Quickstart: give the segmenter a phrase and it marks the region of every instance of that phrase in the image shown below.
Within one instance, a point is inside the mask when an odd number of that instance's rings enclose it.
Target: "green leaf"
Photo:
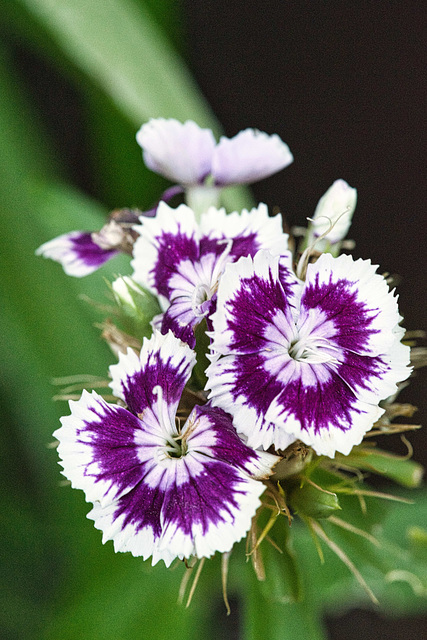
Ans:
[[[345,466],[371,472],[385,476],[405,487],[410,488],[415,488],[419,487],[422,480],[424,470],[422,466],[418,463],[405,457],[395,455],[377,448],[371,449],[362,445],[354,447],[350,454],[347,456],[338,455],[336,459],[342,462]]]
[[[164,35],[143,3],[138,5],[128,0],[21,0],[16,0],[53,40],[61,51],[124,115],[134,128],[134,132],[151,117],[172,117],[182,121],[192,119],[200,125],[209,127],[218,135],[220,131],[220,126],[185,65]],[[227,208],[238,210],[253,203],[246,187],[237,186],[224,190],[221,200]],[[108,198],[118,197],[117,189],[113,188]],[[130,202],[116,202],[114,206],[130,206]]]
[[[150,117],[174,117],[184,120],[190,118],[195,120],[202,126],[208,126],[218,131],[218,124],[186,68],[143,4],[137,5],[129,0],[25,0],[19,0],[29,11],[49,32],[69,58],[87,74],[127,115],[137,127]]]
[[[143,162],[141,149],[138,145],[135,137],[137,128],[100,88],[90,85],[85,90],[83,97],[85,107],[84,112],[88,142],[88,162],[92,168],[94,182],[93,189],[111,209],[125,207],[136,208],[144,211],[153,207],[163,192],[170,184],[166,179],[148,169]],[[178,200],[171,202],[174,206],[178,204]]]

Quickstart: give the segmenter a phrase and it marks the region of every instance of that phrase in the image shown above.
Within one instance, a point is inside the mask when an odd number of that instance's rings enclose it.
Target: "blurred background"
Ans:
[[[81,295],[106,303],[104,279],[129,270],[123,259],[79,282],[65,276],[58,265],[33,256],[37,246],[66,230],[99,228],[110,209],[127,206],[148,209],[168,183],[144,169],[134,133],[150,116],[190,119],[230,136],[249,126],[280,135],[289,145],[296,160],[288,169],[252,187],[253,198],[283,211],[289,225],[302,225],[333,180],[342,178],[358,189],[358,205],[349,237],[356,239],[355,257],[371,258],[381,269],[400,276],[400,308],[407,330],[426,328],[425,287],[425,120],[424,25],[417,2],[275,2],[136,0],[8,0],[0,11],[2,33],[0,78],[1,208],[3,221],[1,258],[2,328],[2,390],[1,471],[3,555],[0,632],[2,638],[98,639],[177,638],[346,638],[425,639],[425,600],[397,591],[385,591],[383,613],[376,612],[359,597],[357,610],[349,611],[345,579],[341,577],[342,603],[337,593],[314,597],[315,618],[323,617],[324,625],[307,626],[304,607],[262,605],[251,587],[247,593],[237,577],[231,577],[231,618],[225,618],[217,566],[207,569],[189,612],[175,605],[181,575],[113,552],[112,545],[101,546],[100,535],[84,517],[89,509],[82,494],[62,486],[55,452],[48,447],[59,417],[68,411],[66,404],[50,400],[59,390],[50,382],[57,377],[86,374],[103,377],[113,359],[94,325],[101,316]],[[420,407],[413,421],[427,425],[425,382],[421,372],[399,398]],[[426,429],[410,434],[415,460],[427,464]],[[328,587],[316,556],[306,555],[313,559],[313,584],[326,591]],[[405,454],[405,448],[398,437],[381,442],[383,447]],[[230,196],[230,203],[251,202],[245,190]],[[406,517],[417,518],[416,504]]]

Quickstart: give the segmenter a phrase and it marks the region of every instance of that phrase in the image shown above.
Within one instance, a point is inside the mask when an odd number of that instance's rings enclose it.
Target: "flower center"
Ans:
[[[179,430],[179,426],[177,425],[178,435],[168,438],[164,451],[167,457],[172,458],[178,459],[183,457],[186,455],[188,447],[187,448],[186,438],[181,434]]]
[[[197,285],[194,290],[192,296],[191,304],[193,312],[196,317],[203,317],[207,314],[208,310],[204,310],[202,307],[203,303],[212,298],[213,293],[211,289],[208,285],[202,283]]]
[[[209,312],[209,305],[203,304],[213,298],[216,293],[221,275],[228,261],[233,242],[231,239],[218,240],[218,246],[223,245],[224,249],[212,265],[208,263],[208,267],[203,262],[203,258],[209,258],[209,256],[203,256],[200,265],[204,273],[203,280],[195,285],[191,298],[192,311],[197,318],[205,317]]]
[[[300,336],[289,344],[288,353],[291,358],[297,361],[311,363],[316,363],[337,362],[337,359],[327,351],[331,348],[331,346],[326,338],[309,335],[304,337]]]

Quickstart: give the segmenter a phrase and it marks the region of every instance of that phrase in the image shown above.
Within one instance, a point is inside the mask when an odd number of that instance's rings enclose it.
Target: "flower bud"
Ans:
[[[321,490],[306,482],[303,486],[298,485],[290,492],[289,499],[289,504],[294,511],[302,516],[304,516],[318,519],[327,518],[335,511],[341,509],[336,493]]]
[[[356,205],[357,199],[357,190],[349,186],[346,181],[340,179],[335,181],[320,199],[316,208],[312,221],[312,229],[316,238],[327,232],[327,234],[323,240],[328,242],[334,244],[342,240],[348,232]],[[328,233],[328,230],[333,224],[333,228]],[[315,248],[319,248],[318,244]]]
[[[116,279],[111,286],[115,300],[121,312],[122,317],[126,330],[136,331],[138,335],[147,335],[150,331],[150,323],[154,316],[161,312],[156,298],[149,292],[144,289],[139,285],[129,276],[124,276]]]
[[[124,310],[131,315],[135,315],[137,312],[137,305],[138,297],[144,297],[144,290],[138,285],[128,276],[118,277],[112,284],[112,287],[115,299],[118,305]]]

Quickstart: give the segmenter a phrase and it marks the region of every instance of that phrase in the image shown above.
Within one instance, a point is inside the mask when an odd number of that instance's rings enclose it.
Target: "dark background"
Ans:
[[[253,187],[256,200],[279,206],[291,225],[302,224],[313,212],[319,198],[336,178],[342,178],[358,189],[358,204],[350,234],[357,242],[353,255],[370,259],[384,270],[401,275],[400,307],[406,329],[427,328],[425,276],[426,258],[425,121],[426,92],[425,61],[425,26],[421,3],[410,2],[270,1],[209,0],[194,2],[187,0],[184,4],[190,64],[201,87],[229,137],[249,125],[270,133],[277,132],[289,145],[296,159],[289,168]],[[370,638],[424,640],[427,636],[427,618],[396,620],[387,620],[371,612],[356,611],[327,621],[331,640],[366,640]],[[415,420],[427,424],[425,373],[421,372],[410,387],[402,392],[400,399],[420,406]],[[417,460],[427,464],[427,439],[425,431],[410,434]],[[392,444],[389,439],[383,446],[405,452],[397,438]]]
[[[185,43],[179,43],[201,88],[229,137],[249,126],[280,135],[289,145],[296,160],[288,169],[253,187],[255,199],[280,208],[290,225],[301,224],[313,213],[318,200],[335,179],[342,178],[358,189],[358,204],[350,234],[357,242],[353,255],[370,259],[384,270],[401,275],[400,306],[406,329],[427,328],[425,300],[425,247],[426,243],[424,154],[425,132],[425,33],[421,2],[298,2],[253,0],[250,4],[236,0],[182,1],[183,25],[177,32],[185,34]],[[88,144],[80,106],[72,87],[25,48],[17,47],[16,59],[45,117],[45,124],[55,139],[74,183],[96,197],[96,180],[86,153]],[[394,640],[425,640],[427,619],[388,621],[370,612],[355,612],[328,621],[331,640],[380,638]],[[425,380],[420,374],[399,398],[420,406],[416,421],[427,424]],[[427,430],[410,434],[415,459],[427,465]],[[224,625],[224,637],[238,637],[237,615]],[[399,439],[383,444],[405,454]]]

